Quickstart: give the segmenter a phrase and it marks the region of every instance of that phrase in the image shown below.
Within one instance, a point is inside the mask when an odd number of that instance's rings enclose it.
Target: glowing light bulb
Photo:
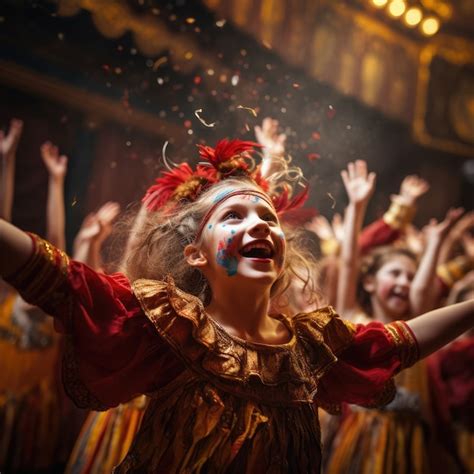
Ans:
[[[382,8],[387,4],[388,0],[372,0],[373,5],[377,8]]]
[[[420,9],[415,7],[408,9],[405,15],[405,21],[408,26],[413,27],[414,27],[419,24],[422,19],[422,13]]]
[[[421,29],[423,33],[427,36],[431,36],[433,35],[439,30],[440,24],[438,19],[434,17],[429,17],[424,20],[421,25]]]
[[[406,6],[404,1],[402,0],[393,0],[389,5],[388,10],[391,15],[395,17],[400,17],[405,12]]]

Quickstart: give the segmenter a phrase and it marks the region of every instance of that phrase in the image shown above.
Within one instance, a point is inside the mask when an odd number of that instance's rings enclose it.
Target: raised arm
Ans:
[[[65,250],[66,245],[65,228],[64,182],[67,168],[68,158],[64,155],[59,156],[58,148],[48,141],[40,147],[42,159],[48,171],[49,178],[48,183],[47,214],[47,239],[54,245],[62,250]]]
[[[471,300],[431,311],[406,322],[412,331],[418,343],[421,358],[426,357],[448,343],[455,339],[474,326],[474,299]]]
[[[103,264],[100,253],[103,242],[111,235],[113,222],[120,212],[120,204],[113,202],[107,202],[95,213],[89,214],[84,220],[80,230],[75,239],[73,247],[73,255],[74,259],[85,263],[98,271],[103,269]]]
[[[428,182],[414,175],[411,175],[404,178],[401,184],[399,194],[391,196],[391,203],[390,207],[381,219],[377,220],[362,230],[359,240],[360,250],[362,254],[366,253],[375,247],[390,244],[394,241],[399,238],[413,219],[416,210],[415,203],[429,188]]]
[[[435,288],[436,270],[439,252],[443,241],[454,222],[459,218],[463,211],[462,209],[452,209],[448,211],[445,219],[440,223],[433,219],[425,229],[426,241],[426,248],[418,268],[414,279],[410,287],[410,303],[412,314],[416,315],[421,314],[433,308],[436,303],[437,295]]]
[[[261,173],[264,178],[267,178],[276,172],[280,171],[281,167],[281,160],[285,154],[286,135],[278,133],[279,122],[268,117],[263,120],[262,126],[256,126],[254,130],[257,141],[263,146],[263,155],[261,169]]]
[[[13,204],[14,187],[16,152],[23,128],[23,122],[18,119],[13,119],[10,124],[10,128],[7,136],[0,129],[0,159],[1,163],[0,174],[0,218],[6,219],[7,221],[11,221],[12,208]]]
[[[365,215],[367,205],[375,187],[375,181],[376,177],[375,173],[367,173],[367,164],[363,161],[359,160],[354,163],[349,163],[347,170],[343,170],[341,174],[349,199],[349,204],[346,210],[344,221],[344,238],[342,243],[337,295],[337,303],[336,307],[339,313],[349,319],[357,307],[356,295],[359,258],[358,239]]]

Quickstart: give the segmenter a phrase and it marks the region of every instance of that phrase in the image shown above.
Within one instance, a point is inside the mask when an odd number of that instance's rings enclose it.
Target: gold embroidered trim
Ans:
[[[413,206],[407,205],[400,202],[393,200],[388,211],[384,214],[383,219],[389,226],[395,229],[402,229],[412,221],[416,211],[416,208]]]
[[[412,332],[408,326],[404,321],[395,321],[384,326],[398,348],[400,353],[401,369],[409,367],[416,363],[419,359],[419,349],[418,344]]]
[[[459,256],[452,260],[443,264],[442,264],[437,267],[437,275],[443,282],[446,286],[451,287],[458,281],[462,278],[474,268],[474,263],[471,259],[466,256]]]

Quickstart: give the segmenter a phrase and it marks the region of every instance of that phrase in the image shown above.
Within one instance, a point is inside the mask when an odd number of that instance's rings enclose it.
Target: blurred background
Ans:
[[[378,175],[377,188],[368,213],[369,220],[379,217],[388,206],[390,194],[396,193],[404,176],[415,173],[428,180],[432,188],[420,202],[416,223],[422,226],[431,216],[442,217],[449,206],[462,205],[468,210],[474,208],[474,1],[468,0],[178,0],[171,2],[152,0],[2,0],[0,8],[0,126],[6,129],[10,118],[19,117],[26,123],[18,151],[13,222],[23,228],[44,234],[47,175],[38,148],[48,138],[70,157],[66,186],[68,242],[72,240],[84,215],[110,199],[124,206],[139,200],[162,166],[162,149],[167,141],[166,155],[174,161],[197,162],[196,143],[214,144],[222,137],[254,139],[253,129],[266,115],[277,119],[288,136],[287,150],[313,185],[309,203],[328,217],[346,205],[339,172],[348,161],[364,158]]]

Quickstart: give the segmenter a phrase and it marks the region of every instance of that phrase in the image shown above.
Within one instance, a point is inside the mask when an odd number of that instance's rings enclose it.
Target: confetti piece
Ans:
[[[226,24],[226,20],[225,19],[221,19],[221,20],[216,21],[216,23],[215,23],[217,27],[221,28]]]
[[[328,192],[327,194],[328,196],[332,201],[331,209],[334,209],[336,205],[336,201],[332,195],[332,194]]]
[[[336,112],[335,108],[331,105],[329,105],[326,114],[329,119],[333,119],[336,114]]]
[[[310,161],[316,161],[316,160],[320,159],[320,155],[317,153],[311,153],[307,155],[307,156]]]
[[[190,24],[194,24],[196,20],[196,19],[192,17],[188,17],[187,19],[186,17],[186,23]]]
[[[156,71],[161,65],[165,64],[168,60],[169,59],[165,56],[162,57],[158,59],[154,62],[152,67],[153,71]]]
[[[250,107],[242,106],[243,105],[239,105],[235,108],[240,109],[246,110],[248,111],[255,117],[257,117],[257,113],[256,110]]]
[[[238,75],[233,75],[231,79],[231,82],[232,86],[237,86],[239,82],[239,78],[240,79]]]
[[[77,204],[77,200],[76,196],[74,196],[72,201],[71,203],[71,207],[73,207]]]
[[[321,137],[319,132],[316,132],[316,131],[312,133],[312,139],[316,141],[319,141]]]
[[[246,123],[245,122],[245,127],[247,132],[251,131],[250,130],[250,128],[248,124]]]
[[[209,128],[211,128],[215,126],[216,122],[208,123],[199,115],[204,110],[200,109],[196,109],[194,113],[195,115],[201,123],[205,126]]]

